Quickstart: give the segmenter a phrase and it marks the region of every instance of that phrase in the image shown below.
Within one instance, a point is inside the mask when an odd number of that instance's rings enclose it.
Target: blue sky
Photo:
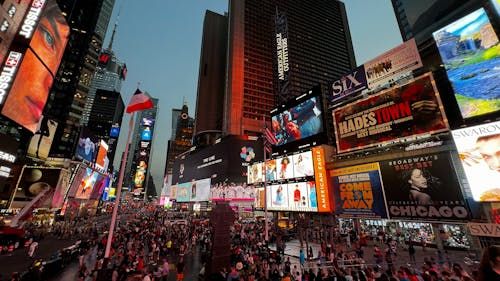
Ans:
[[[150,0],[146,1],[116,0],[104,47],[108,46],[109,40],[119,9],[121,12],[113,48],[119,60],[127,64],[128,76],[122,88],[122,94],[125,104],[127,104],[139,81],[141,90],[146,91],[153,97],[159,98],[160,113],[157,121],[153,143],[154,154],[151,169],[157,188],[161,187],[166,158],[167,142],[171,134],[171,112],[173,108],[181,108],[184,100],[188,103],[190,116],[194,117],[203,21],[205,11],[210,10],[222,14],[227,11],[227,0]],[[344,0],[346,7],[357,64],[359,65],[402,43],[401,38],[390,0]],[[123,127],[115,159],[115,165],[119,164],[127,133],[125,129],[128,125],[129,116],[124,116]]]

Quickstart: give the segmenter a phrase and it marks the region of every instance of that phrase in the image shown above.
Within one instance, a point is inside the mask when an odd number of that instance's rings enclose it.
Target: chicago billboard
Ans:
[[[469,218],[470,214],[460,187],[460,184],[454,169],[449,152],[442,152],[403,157],[379,162],[380,166],[385,195],[390,218],[408,219],[417,220],[463,221]]]
[[[368,218],[387,218],[387,209],[385,203],[384,192],[381,179],[378,162],[336,169],[330,171],[330,176],[332,180],[333,188],[333,194],[335,205],[335,213],[341,216]]]
[[[448,125],[439,96],[438,92],[431,74],[426,74],[406,84],[352,103],[332,111],[334,121],[337,147],[339,152],[345,152],[375,146],[383,143],[395,141],[418,135],[438,133],[448,130]]]
[[[452,131],[452,135],[456,145],[472,194],[474,200],[481,202],[500,202],[500,121],[490,123]]]

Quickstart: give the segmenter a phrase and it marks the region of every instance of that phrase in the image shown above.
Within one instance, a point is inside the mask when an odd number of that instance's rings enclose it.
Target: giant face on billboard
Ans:
[[[500,110],[500,68],[500,46],[498,38],[483,8],[470,14],[433,33],[440,54],[446,68],[448,77],[454,89],[456,98],[463,118],[467,118],[495,112]]]
[[[382,143],[394,141],[418,135],[447,131],[448,125],[435,84],[431,74],[426,74],[407,84],[352,103],[333,111],[336,138],[338,151],[343,152],[374,146]]]
[[[59,178],[61,169],[57,169],[37,167],[25,167],[22,172],[11,206],[11,208],[22,208],[32,200],[47,189],[50,194],[50,196],[41,201],[33,208],[50,208],[51,206],[52,198],[59,182]]]
[[[12,120],[34,133],[37,127],[47,100],[49,91],[56,73],[65,48],[69,32],[69,28],[55,0],[48,0],[39,17],[38,25],[36,27],[36,20],[33,20],[34,15],[38,19],[39,10],[43,5],[45,1],[38,0],[32,2],[32,7],[25,19],[19,32],[18,36],[30,41],[28,50],[25,46],[17,46],[20,48],[26,50],[20,66],[15,77],[10,77],[9,81],[14,79],[11,87],[2,109],[1,113]],[[33,12],[34,8],[38,12]]]
[[[319,96],[314,96],[306,99],[300,103],[287,109],[272,116],[272,131],[278,142],[276,145],[279,146],[304,139],[319,134],[323,132],[323,122],[321,100]]]
[[[480,202],[500,202],[500,121],[452,131],[452,134],[472,193],[473,199]]]
[[[446,153],[436,153],[417,155],[409,157],[403,157],[386,161],[379,162],[380,166],[385,195],[390,218],[394,218],[421,220],[460,221],[469,219],[469,212],[456,175],[455,170],[452,164],[450,154]]]
[[[341,216],[358,217],[387,218],[387,214],[378,162],[330,170],[330,174],[332,181],[335,206],[336,213]]]

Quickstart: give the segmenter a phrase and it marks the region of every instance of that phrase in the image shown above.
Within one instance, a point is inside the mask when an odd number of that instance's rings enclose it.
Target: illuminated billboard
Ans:
[[[22,171],[10,208],[22,208],[40,194],[47,190],[51,194],[32,208],[52,208],[52,198],[58,186],[61,170],[60,168],[34,167],[25,166]]]
[[[120,131],[120,125],[118,123],[114,123],[111,128],[110,133],[110,137],[117,138],[119,137]]]
[[[446,69],[449,80],[452,84],[460,111],[463,118],[468,118],[482,115],[498,111],[500,107],[500,64],[500,46],[498,38],[483,8],[482,8],[434,32],[433,35]]]
[[[387,218],[387,209],[385,202],[384,192],[381,180],[380,171],[378,163],[365,164],[330,170],[330,176],[332,181],[335,206],[335,213],[341,216],[367,218]]]
[[[2,114],[30,131],[35,133],[48,97],[49,91],[63,55],[69,33],[69,28],[55,0],[34,0],[22,24],[17,36],[10,52],[0,75],[5,82],[0,92],[1,100],[3,104]],[[14,67],[14,61],[22,63]],[[21,41],[29,42],[29,46],[25,43]]]
[[[34,135],[31,139],[27,152],[27,155],[41,159],[47,159],[53,140],[58,124],[57,122],[42,115],[42,119],[41,119]]]
[[[434,81],[431,74],[425,74],[408,83],[377,94],[364,99],[359,100],[337,109],[332,112],[334,121],[337,146],[338,152],[345,152],[397,141],[414,136],[437,133],[448,130],[448,125]]]
[[[316,183],[313,181],[308,181],[306,182],[300,182],[270,185],[267,189],[267,206],[268,210],[281,211],[289,211],[318,212]]]
[[[385,196],[390,219],[400,219],[446,221],[461,221],[468,220],[470,216],[468,206],[462,193],[458,179],[449,152],[443,152],[439,153],[431,153],[401,157],[379,162]]]
[[[151,131],[149,127],[145,127],[142,132],[141,135],[141,140],[144,141],[151,141]]]
[[[472,194],[474,200],[481,202],[500,202],[500,121],[490,123],[466,128],[452,131],[452,135],[456,145]]]
[[[76,157],[81,160],[84,160],[90,163],[93,163],[96,156],[98,152],[99,142],[97,138],[91,130],[87,127],[82,127],[76,151]]]
[[[190,202],[209,201],[210,197],[211,185],[211,178],[206,178],[208,179],[203,179],[190,182],[184,183],[177,185],[176,200],[178,202]]]
[[[329,88],[329,101],[332,103],[336,103],[368,88],[364,66],[363,64],[355,69],[344,75],[341,78],[330,83]]]
[[[301,141],[320,134],[324,132],[323,115],[321,101],[321,96],[316,92],[311,93],[290,104],[285,104],[278,108],[271,111],[272,132],[278,142],[277,142],[276,146],[282,146],[294,142]]]
[[[141,125],[149,127],[153,126],[154,123],[154,119],[151,117],[143,117],[141,121]]]
[[[92,169],[87,167],[88,168],[81,168],[82,173],[82,177],[80,181],[74,182],[72,183],[76,186],[78,186],[74,195],[75,198],[84,199],[88,199],[90,198],[95,185],[97,181],[99,176],[98,172]]]
[[[147,168],[147,163],[144,161],[139,161],[139,165],[137,167],[136,172],[134,178],[134,186],[137,188],[142,188],[145,180]]]
[[[106,170],[109,163],[109,161],[107,157],[108,147],[107,143],[103,140],[101,140],[100,143],[99,148],[95,162],[96,167],[101,170],[104,171]]]

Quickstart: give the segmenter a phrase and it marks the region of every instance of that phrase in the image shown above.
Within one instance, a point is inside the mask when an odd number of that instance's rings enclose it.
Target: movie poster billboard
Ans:
[[[406,73],[410,72],[423,66],[414,37],[411,39],[381,55],[369,61],[364,64],[368,86],[371,89],[375,89],[379,86],[391,80],[396,79]]]
[[[379,162],[381,171],[384,190],[390,219],[403,219],[427,221],[463,221],[468,219],[470,215],[453,166],[449,152],[442,152],[440,153],[434,153],[403,157]]]
[[[35,133],[31,139],[28,147],[27,154],[28,156],[35,157],[41,159],[47,159],[53,140],[58,124],[57,122],[44,116],[42,116]]]
[[[342,76],[337,80],[330,83],[329,92],[329,99],[330,103],[336,103],[368,88],[365,71],[364,65],[362,65],[357,67],[357,68]]]
[[[330,176],[332,180],[335,209],[336,214],[347,217],[372,218],[387,218],[387,212],[379,167],[378,163],[370,163],[366,164],[335,169],[330,171]]]
[[[345,152],[374,146],[388,142],[393,142],[413,136],[438,133],[448,130],[448,125],[432,74],[428,73],[408,83],[355,102],[335,110],[332,112],[334,120],[337,147],[339,152]]]
[[[472,194],[474,200],[480,202],[500,202],[500,121],[494,122],[452,131],[452,135],[458,151]]]
[[[39,1],[32,1],[32,6],[27,13],[11,46],[11,51],[6,59],[5,66],[2,70],[3,82],[3,92],[0,96],[0,104],[4,104],[0,113],[33,133],[35,133],[48,97],[48,95],[65,49],[70,29],[64,17],[55,0]]]
[[[51,208],[51,206],[53,195],[58,186],[61,169],[59,168],[35,167],[25,166],[22,171],[20,177],[10,208],[22,208],[39,195],[46,192],[47,189],[51,196],[46,196],[43,201],[36,203],[38,204],[32,208]]]
[[[500,45],[498,37],[484,9],[482,8],[434,32],[433,36],[444,64],[449,80],[453,87],[455,95],[463,119],[495,112],[500,110],[500,66]]]

